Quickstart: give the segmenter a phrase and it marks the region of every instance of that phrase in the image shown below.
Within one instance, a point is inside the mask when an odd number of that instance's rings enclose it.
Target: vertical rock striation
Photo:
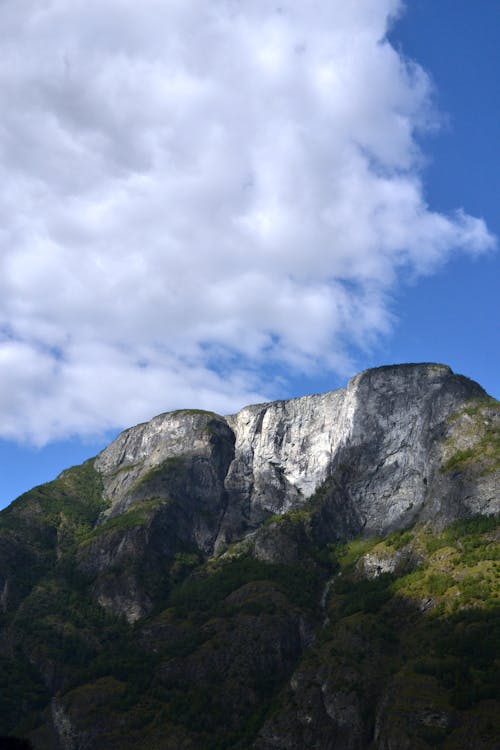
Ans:
[[[461,497],[453,482],[453,491],[440,470],[454,428],[449,418],[472,399],[487,397],[481,386],[436,363],[380,367],[357,374],[343,390],[250,406],[226,418],[208,412],[184,411],[168,413],[123,432],[96,460],[110,506],[102,521],[126,511],[136,500],[154,496],[182,499],[197,525],[195,540],[206,551],[236,540],[259,527],[268,516],[299,507],[329,478],[337,476],[337,490],[341,490],[342,502],[338,512],[354,519],[359,531],[378,532],[407,525],[418,518],[445,514],[447,519],[462,512],[486,512],[492,500],[488,487],[476,489],[473,498]],[[211,520],[205,525],[200,523],[199,512]]]
[[[93,467],[100,473],[108,506],[98,521],[103,532],[79,552],[80,567],[86,572],[99,573],[95,595],[105,608],[122,612],[132,621],[149,610],[154,593],[141,585],[130,561],[143,572],[169,566],[177,553],[190,549],[205,556],[217,552],[260,529],[267,517],[304,506],[319,488],[323,494],[320,544],[360,534],[384,533],[427,518],[443,524],[465,514],[498,512],[499,502],[491,472],[446,473],[442,469],[453,446],[455,432],[463,442],[464,426],[455,416],[468,404],[488,397],[480,386],[440,364],[423,364],[380,367],[355,375],[344,388],[325,393],[245,407],[239,413],[227,417],[196,410],[183,410],[160,415],[148,422],[125,431],[98,456]],[[471,446],[481,440],[481,426],[468,432]],[[118,566],[128,571],[123,581],[111,572]]]

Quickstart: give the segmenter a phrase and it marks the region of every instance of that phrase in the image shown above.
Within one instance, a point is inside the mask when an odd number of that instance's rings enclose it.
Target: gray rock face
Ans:
[[[300,507],[326,479],[331,471],[333,458],[348,438],[351,429],[354,407],[352,392],[347,389],[341,389],[324,394],[307,396],[294,399],[247,407],[227,419],[235,434],[235,457],[230,467],[225,484],[228,495],[228,510],[222,524],[219,544],[237,539],[248,530],[256,529],[268,515],[287,511],[294,507]]]
[[[96,578],[93,588],[95,598],[104,608],[133,622],[146,614],[151,608],[157,582],[173,562],[176,554],[188,550],[199,550],[206,555],[212,552],[227,502],[224,481],[234,454],[234,436],[225,419],[209,412],[182,411],[160,415],[149,422],[125,431],[97,457],[94,466],[101,475],[105,496],[110,505],[98,521],[103,532],[78,551],[78,563],[81,571]]]
[[[184,410],[159,415],[148,422],[124,431],[96,458],[95,467],[102,475],[105,493],[111,504],[107,516],[117,515],[127,509],[132,502],[144,494],[140,485],[150,484],[161,476],[161,468],[168,469],[177,464],[191,462],[193,490],[201,496],[197,499],[208,504],[212,496],[221,496],[229,464],[234,456],[234,435],[224,419],[212,413],[193,410]]]
[[[357,456],[356,471],[349,488],[350,496],[363,521],[363,528],[370,532],[384,532],[407,525],[412,521],[424,518],[441,518],[445,523],[467,513],[498,512],[499,496],[490,493],[491,483],[476,482],[474,492],[461,494],[452,476],[443,472],[444,451],[460,427],[449,419],[470,400],[483,398],[487,395],[478,385],[460,376],[454,375],[449,368],[439,365],[407,365],[398,367],[379,368],[356,376],[348,387],[355,387],[357,392],[357,406],[348,453]],[[477,432],[472,440],[480,439]]]
[[[359,560],[357,566],[357,571],[360,576],[367,579],[372,580],[384,574],[396,574],[400,575],[409,572],[418,566],[422,559],[410,548],[404,547],[403,549],[392,552],[384,551],[384,555],[380,551],[376,549],[362,556]]]
[[[455,434],[463,434],[462,425],[449,419],[472,399],[487,397],[480,386],[437,363],[382,367],[358,374],[344,388],[328,393],[246,407],[237,414],[225,418],[205,412],[182,411],[165,414],[122,433],[96,460],[110,504],[108,515],[122,514],[136,500],[154,496],[179,498],[181,494],[195,526],[194,541],[207,552],[218,549],[258,528],[269,514],[280,514],[302,505],[330,477],[338,478],[332,506],[339,530],[370,533],[390,531],[423,518],[435,518],[447,521],[465,513],[499,511],[499,500],[493,474],[462,478],[441,472]],[[171,471],[176,461],[185,468],[180,472]],[[472,432],[468,442],[480,439]]]
[[[261,528],[268,517],[302,507],[320,487],[323,501],[312,534],[313,543],[322,544],[360,534],[386,533],[424,519],[442,525],[466,514],[499,512],[498,467],[496,463],[443,471],[455,454],[475,456],[486,435],[500,424],[500,410],[491,400],[486,413],[466,405],[480,404],[488,396],[479,385],[436,363],[382,367],[357,374],[346,387],[328,393],[245,407],[239,413],[225,418],[213,413],[187,410],[163,414],[122,433],[95,461],[109,506],[99,519],[104,531],[78,554],[82,571],[98,575],[94,594],[102,605],[135,621],[149,610],[152,593],[144,590],[135,571],[149,570],[152,576],[173,562],[176,553],[191,549],[208,556],[257,531],[254,547],[257,558],[269,561],[292,560],[302,546],[300,529]],[[129,570],[125,581],[116,581],[117,566]],[[125,513],[125,522],[116,529],[111,522]],[[134,522],[134,509],[141,514]]]

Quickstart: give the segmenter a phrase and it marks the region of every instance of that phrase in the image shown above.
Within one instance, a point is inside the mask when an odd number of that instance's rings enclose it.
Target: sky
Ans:
[[[229,414],[247,403],[339,388],[358,370],[392,362],[439,361],[474,379],[498,398],[499,349],[498,156],[500,149],[499,53],[494,35],[500,20],[497,0],[369,0],[285,0],[275,3],[262,0],[45,0],[36,4],[20,0],[0,5],[0,505],[101,450],[119,430],[172,408],[196,407]]]

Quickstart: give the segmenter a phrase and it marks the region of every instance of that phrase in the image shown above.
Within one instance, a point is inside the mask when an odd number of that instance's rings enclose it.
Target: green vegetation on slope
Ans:
[[[412,748],[441,747],[445,750],[469,748],[466,728],[477,733],[477,747],[493,747],[500,727],[492,705],[498,706],[500,677],[497,651],[500,640],[499,560],[500,554],[498,518],[477,517],[456,522],[437,535],[428,526],[398,533],[383,540],[355,540],[338,548],[340,572],[331,590],[328,609],[329,623],[301,668],[332,658],[337,671],[330,690],[357,690],[373,731],[376,704],[390,695],[390,704],[386,711],[387,733],[406,738]],[[420,564],[412,571],[400,575],[381,574],[372,579],[361,577],[360,559],[366,554],[384,556],[401,549],[402,538],[420,555]]]
[[[495,399],[488,397],[474,400],[450,418],[450,423],[459,422],[460,428],[457,434],[461,442],[465,438],[469,444],[462,447],[455,446],[457,437],[450,438],[451,447],[457,447],[442,465],[442,472],[461,471],[475,465],[480,465],[482,473],[494,472],[500,468],[500,421],[498,417],[500,403]]]
[[[94,460],[90,459],[81,465],[73,467],[60,474],[58,478],[46,484],[38,486],[25,493],[0,513],[0,532],[13,532],[23,534],[33,542],[40,544],[42,548],[53,547],[57,541],[64,551],[71,549],[75,542],[92,529],[99,515],[108,506],[102,495],[102,483],[100,475],[94,468]]]
[[[322,578],[317,569],[309,565],[277,565],[261,562],[250,556],[242,556],[235,559],[220,563],[211,569],[209,566],[183,582],[175,588],[170,595],[169,602],[179,617],[213,616],[224,612],[224,603],[229,594],[248,583],[255,581],[269,581],[286,595],[291,605],[313,610],[317,607],[322,583]]]
[[[397,747],[407,739],[412,750],[440,747],[444,750],[465,750],[467,733],[476,732],[478,749],[493,750],[498,679],[495,648],[499,638],[499,533],[496,519],[480,517],[460,521],[437,533],[428,525],[394,533],[384,538],[359,538],[343,544],[322,544],[316,527],[327,487],[301,509],[270,520],[262,531],[284,551],[274,562],[263,562],[252,556],[252,544],[237,545],[228,555],[206,561],[196,549],[178,552],[158,575],[154,613],[133,625],[106,613],[96,602],[93,576],[79,571],[76,553],[107,532],[119,544],[120,532],[146,526],[161,501],[151,498],[136,502],[124,513],[96,527],[95,522],[105,508],[98,476],[90,462],[64,473],[54,482],[31,491],[0,515],[3,538],[11,544],[26,536],[33,551],[14,546],[19,575],[27,581],[13,607],[1,615],[11,652],[0,659],[0,688],[9,690],[0,710],[0,733],[30,736],[37,750],[50,750],[52,741],[46,733],[50,700],[54,694],[87,746],[128,749],[179,747],[200,750],[249,750],[263,723],[285,712],[298,712],[289,685],[293,671],[305,676],[297,699],[306,702],[316,689],[334,706],[338,695],[360,707],[360,746],[369,748],[378,710],[380,730]],[[367,577],[364,559],[389,561],[399,554],[407,563],[393,572]],[[327,601],[321,605],[327,579],[331,580]],[[293,557],[283,554],[295,544]]]

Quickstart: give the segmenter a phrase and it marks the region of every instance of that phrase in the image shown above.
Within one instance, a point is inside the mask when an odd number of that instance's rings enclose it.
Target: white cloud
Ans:
[[[351,366],[346,345],[363,346],[391,327],[385,296],[403,271],[428,274],[457,249],[478,254],[495,244],[484,223],[461,212],[449,217],[431,211],[424,200],[416,132],[434,125],[429,78],[420,67],[402,58],[384,38],[389,22],[400,9],[399,1],[285,0],[276,5],[259,0],[45,0],[37,5],[21,0],[0,6],[0,384],[0,435],[39,441],[129,424],[164,409],[190,405],[228,411],[273,390],[259,375],[259,365],[273,361],[297,370],[321,366],[344,372]]]

